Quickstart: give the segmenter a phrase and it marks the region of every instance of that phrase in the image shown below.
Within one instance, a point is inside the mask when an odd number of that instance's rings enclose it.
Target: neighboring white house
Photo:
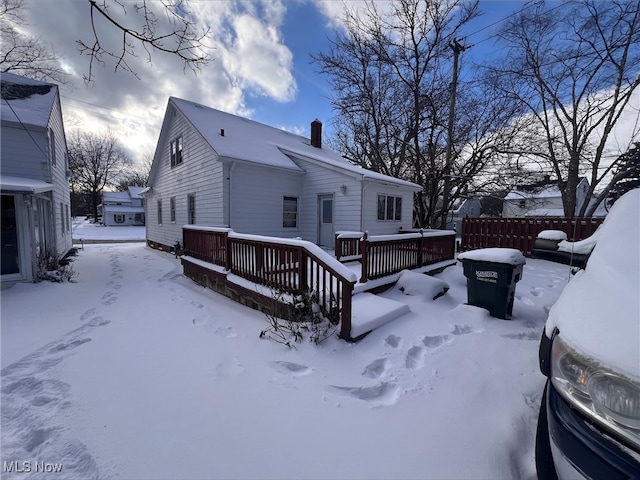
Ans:
[[[113,226],[134,225],[141,226],[145,224],[145,216],[144,201],[140,193],[145,189],[142,187],[129,186],[127,192],[103,192],[102,204],[97,206],[102,216],[102,223],[107,226]]]
[[[546,179],[539,182],[518,185],[507,194],[503,202],[503,217],[525,217],[544,216],[565,217],[561,193],[557,181]],[[589,188],[589,184],[586,178],[582,177],[578,184],[576,192],[576,214],[578,213],[587,196],[587,192]]]
[[[480,199],[475,196],[465,198],[461,198],[454,202],[452,211],[448,214],[447,221],[447,230],[455,230],[460,235],[462,231],[462,222],[464,218],[475,218],[480,217],[482,206]]]
[[[67,147],[62,116],[58,86],[3,72],[0,77],[2,97],[1,108],[1,159],[0,182],[2,198],[1,271],[1,282],[37,281],[38,259],[45,255],[64,256],[72,247],[70,216],[70,198]]]
[[[169,247],[182,240],[182,225],[189,224],[229,227],[238,232],[283,237],[297,237],[325,246],[333,246],[336,231],[367,231],[372,235],[395,233],[412,227],[413,195],[421,186],[354,166],[335,152],[322,147],[321,123],[317,120],[312,123],[311,140],[276,128],[188,101],[172,97],[168,104],[154,157],[145,198],[147,241]]]

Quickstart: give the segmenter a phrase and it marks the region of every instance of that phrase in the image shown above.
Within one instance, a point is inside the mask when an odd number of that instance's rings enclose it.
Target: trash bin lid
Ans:
[[[479,249],[461,253],[457,258],[458,260],[463,261],[463,260],[478,261],[516,265],[522,265],[526,263],[525,258],[520,250],[509,248],[489,248]]]

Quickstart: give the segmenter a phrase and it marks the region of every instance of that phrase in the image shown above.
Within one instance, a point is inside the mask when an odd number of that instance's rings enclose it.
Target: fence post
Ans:
[[[361,265],[361,275],[360,282],[365,284],[368,280],[368,275],[369,253],[369,249],[368,232],[365,231],[363,236],[359,243],[360,243]]]
[[[425,247],[424,242],[425,242],[425,238],[423,234],[423,230],[424,229],[420,228],[420,236],[418,258],[418,263],[417,267],[421,267],[425,265],[425,256],[424,251]]]
[[[334,250],[336,258],[339,262],[342,255],[342,250],[341,239],[339,239],[339,234],[335,233],[337,234],[334,234]]]

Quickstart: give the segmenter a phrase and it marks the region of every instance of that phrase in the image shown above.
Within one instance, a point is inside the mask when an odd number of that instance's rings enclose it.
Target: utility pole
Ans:
[[[453,72],[453,78],[451,86],[450,99],[450,106],[448,122],[448,139],[446,151],[446,156],[444,172],[444,179],[442,205],[441,223],[440,228],[446,228],[448,213],[448,208],[451,186],[451,171],[454,130],[455,108],[458,74],[458,66],[459,54],[466,49],[456,38],[450,45],[454,53]]]

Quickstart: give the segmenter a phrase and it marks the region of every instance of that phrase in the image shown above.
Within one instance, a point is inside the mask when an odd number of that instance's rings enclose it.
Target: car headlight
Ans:
[[[610,432],[628,441],[638,449],[640,445],[640,383],[610,370],[567,346],[557,334],[553,341],[551,357],[551,382],[564,399]]]

